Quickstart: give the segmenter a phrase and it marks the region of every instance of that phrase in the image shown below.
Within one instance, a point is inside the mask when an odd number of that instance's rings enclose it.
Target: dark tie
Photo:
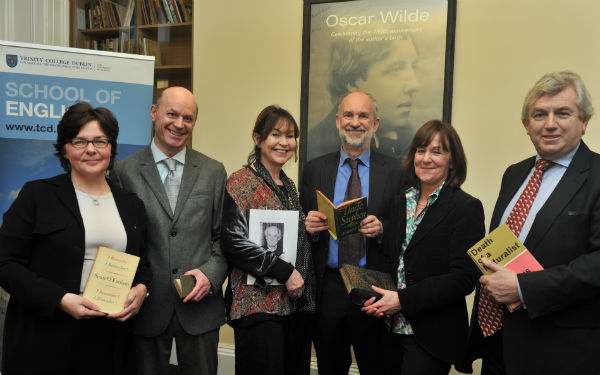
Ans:
[[[338,263],[340,266],[343,264],[359,265],[360,260],[364,254],[364,245],[362,236],[359,232],[340,239],[338,246]],[[345,160],[350,166],[352,170],[344,198],[345,201],[361,197],[361,183],[358,171],[359,159],[353,160],[349,158]]]
[[[178,174],[176,170],[176,160],[171,158],[163,159],[164,164],[168,167],[169,172],[164,182],[165,190],[167,194],[168,199],[173,213],[175,210],[179,189],[179,181]]]
[[[516,236],[518,237],[539,189],[543,174],[554,162],[541,159],[536,162],[536,168],[528,183],[508,217],[506,223]],[[478,308],[478,321],[484,337],[488,337],[501,329],[502,325],[502,305],[490,300],[487,293],[482,290],[480,296]]]

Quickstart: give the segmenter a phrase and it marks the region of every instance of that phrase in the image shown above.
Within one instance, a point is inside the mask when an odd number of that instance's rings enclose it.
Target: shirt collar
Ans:
[[[155,143],[155,142],[154,138],[153,138],[150,146],[155,163],[157,164],[164,160],[169,158],[158,148],[158,147]],[[186,151],[187,147],[185,147],[171,158],[175,160],[183,165],[185,165],[185,161]]]
[[[406,190],[406,197],[412,199],[416,200],[418,199],[420,194],[420,190],[415,187],[411,187]],[[443,181],[434,192],[431,193],[427,199],[428,203],[429,204],[436,200],[445,184],[445,181]]]
[[[581,144],[581,140],[576,147],[572,150],[566,154],[562,156],[555,159],[550,160],[556,164],[557,164],[566,168],[570,165],[575,154],[579,148]],[[536,162],[541,159],[543,158],[539,155],[536,156]]]
[[[368,148],[368,149],[358,156],[356,159],[360,160],[364,166],[365,165],[368,169],[370,166],[370,148]],[[337,167],[341,167],[350,156],[342,149],[340,149],[340,157],[339,166]]]

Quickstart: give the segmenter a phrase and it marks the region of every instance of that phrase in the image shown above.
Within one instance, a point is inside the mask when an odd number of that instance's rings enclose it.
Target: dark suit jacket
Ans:
[[[403,314],[409,321],[413,329],[416,341],[427,351],[437,358],[448,363],[458,364],[465,360],[468,329],[468,315],[465,297],[473,291],[476,282],[477,268],[467,254],[467,250],[485,235],[484,212],[480,201],[459,189],[446,186],[441,191],[435,203],[429,207],[413,236],[404,254],[406,288],[398,291]],[[397,196],[392,209],[396,216],[394,230],[385,232],[396,238],[385,242],[393,245],[390,251],[391,257],[391,273],[397,276],[398,261],[406,231],[406,195],[402,193]]]
[[[85,232],[75,192],[69,174],[64,174],[55,177],[26,183],[21,190],[18,197],[3,217],[3,224],[0,230],[0,285],[11,294],[6,316],[3,351],[3,373],[21,372],[26,373],[68,373],[71,338],[75,320],[58,308],[65,293],[79,293],[85,246]],[[146,215],[141,201],[132,193],[126,192],[109,182],[122,221],[127,235],[127,252],[142,257],[134,282],[149,285],[151,276],[145,255]],[[112,345],[107,347],[107,352],[121,344],[115,339]]]
[[[518,278],[523,297],[527,307],[510,314],[504,309],[502,332],[505,364],[508,373],[600,373],[600,362],[597,357],[600,346],[600,157],[582,142],[564,175],[544,205],[538,213],[524,244],[543,267],[543,271],[520,274]],[[491,229],[497,227],[505,209],[533,166],[535,161],[533,157],[509,167],[504,174],[500,191],[491,222]],[[471,345],[476,358],[478,344],[482,341],[481,332],[477,323],[477,308],[478,298],[476,298],[472,322]]]
[[[397,160],[371,150],[370,165],[368,209],[368,215],[374,215],[383,223],[384,233],[392,228],[390,217],[390,209],[393,198],[400,190],[403,183],[403,175],[401,163]],[[341,153],[337,151],[310,161],[305,165],[301,182],[300,199],[304,212],[318,209],[315,190],[319,190],[333,202],[335,183]],[[318,292],[325,269],[329,248],[329,234],[326,230],[317,235],[317,239],[311,242],[314,258]],[[382,241],[378,239],[366,239],[367,268],[383,271],[389,271],[389,259],[383,250]]]
[[[172,212],[164,186],[149,146],[117,164],[111,174],[122,186],[136,193],[144,203],[148,216],[148,255],[153,274],[151,295],[142,307],[135,325],[135,333],[147,337],[156,336],[165,331],[175,310],[182,328],[189,334],[198,335],[220,327],[225,322],[225,307],[222,292],[222,285],[227,273],[227,263],[221,251],[220,240],[221,215],[226,173],[222,164],[190,148],[186,152],[186,159],[175,211]],[[184,304],[179,297],[172,281],[191,269],[198,269],[206,275],[211,284],[211,294],[197,302],[190,301]]]

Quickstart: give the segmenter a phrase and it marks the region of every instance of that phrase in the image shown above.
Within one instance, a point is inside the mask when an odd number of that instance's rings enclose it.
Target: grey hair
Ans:
[[[569,86],[573,87],[577,95],[576,101],[579,111],[579,118],[582,122],[589,118],[595,113],[591,101],[591,97],[580,76],[574,72],[568,71],[559,71],[545,74],[535,84],[525,97],[522,110],[521,119],[524,123],[529,124],[529,111],[534,102],[544,95],[553,95],[557,94]]]
[[[344,99],[350,95],[356,93],[361,93],[369,97],[373,103],[374,109],[375,118],[379,118],[379,112],[378,105],[376,100],[373,96],[372,94],[359,90],[355,90],[347,93],[341,97],[337,103],[338,111],[339,114],[341,104]]]

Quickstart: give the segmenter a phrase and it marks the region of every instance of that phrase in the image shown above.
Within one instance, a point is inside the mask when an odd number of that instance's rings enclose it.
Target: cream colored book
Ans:
[[[100,307],[100,311],[110,314],[119,312],[123,310],[128,295],[140,260],[138,256],[133,255],[106,247],[100,245],[82,296]]]
[[[484,274],[490,274],[494,272],[482,264],[481,259],[485,258],[495,263],[505,267],[518,274],[526,272],[531,272],[543,270],[543,268],[524,245],[514,234],[506,224],[502,224],[468,250],[469,255],[482,272]],[[511,312],[520,307],[520,301],[507,306]]]

